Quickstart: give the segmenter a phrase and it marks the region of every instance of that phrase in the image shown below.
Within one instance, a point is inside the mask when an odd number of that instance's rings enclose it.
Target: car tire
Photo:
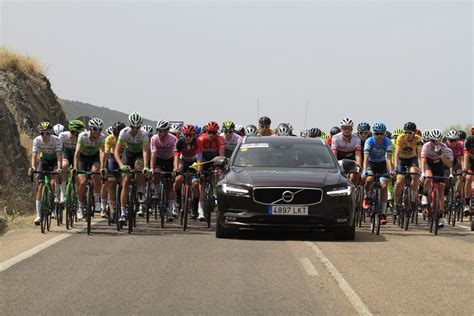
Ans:
[[[355,238],[355,231],[356,233],[355,225],[352,225],[349,229],[345,230],[337,231],[335,233],[335,239],[338,240],[354,240]]]
[[[217,218],[216,223],[216,238],[223,239],[228,239],[234,237],[236,232],[235,229],[231,229],[223,227],[221,223],[220,218]]]

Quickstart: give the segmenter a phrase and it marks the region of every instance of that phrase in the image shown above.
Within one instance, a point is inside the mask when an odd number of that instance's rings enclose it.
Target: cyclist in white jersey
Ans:
[[[51,123],[47,121],[39,123],[38,129],[40,136],[36,137],[33,141],[31,164],[28,174],[30,177],[36,169],[39,157],[38,171],[48,171],[52,172],[56,168],[59,173],[61,170],[61,143],[58,137],[53,135],[53,127]],[[37,226],[40,224],[41,204],[41,198],[44,181],[44,175],[40,174],[37,179],[38,185],[36,193],[36,217],[34,222]],[[52,181],[53,193],[55,190],[56,177],[52,177]]]
[[[224,142],[225,156],[229,158],[232,154],[237,145],[241,140],[240,136],[234,132],[235,128],[235,123],[229,120],[224,122],[223,123],[222,128],[222,132],[220,135],[224,138]]]

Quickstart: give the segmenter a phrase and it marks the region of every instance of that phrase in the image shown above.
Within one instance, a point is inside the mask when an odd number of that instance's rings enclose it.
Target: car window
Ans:
[[[277,143],[250,143],[241,145],[235,157],[233,165],[237,167],[251,167],[294,168],[337,168],[331,156],[329,149],[325,146],[316,145],[311,143],[295,142],[279,142]]]

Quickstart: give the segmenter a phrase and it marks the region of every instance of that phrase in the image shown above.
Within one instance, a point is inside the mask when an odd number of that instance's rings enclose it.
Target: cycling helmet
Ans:
[[[42,121],[38,126],[38,130],[39,132],[50,131],[50,133],[53,129],[53,128],[52,124],[48,121]]]
[[[417,129],[415,133],[417,135],[421,137],[422,135],[422,134],[421,130]]]
[[[304,129],[306,130],[301,130],[300,132],[300,136],[303,137],[307,137],[308,135],[308,130]]]
[[[180,128],[178,124],[172,123],[174,124],[171,124],[169,132],[173,134],[177,134],[180,133]]]
[[[113,127],[112,126],[108,127],[105,131],[106,135],[112,135],[113,133]]]
[[[432,129],[430,132],[430,136],[431,140],[436,140],[434,141],[441,142],[443,140],[443,136],[440,130],[438,129]]]
[[[388,130],[387,129],[384,123],[378,122],[374,124],[373,128],[373,132],[376,133],[384,133]]]
[[[385,134],[386,137],[390,139],[392,138],[392,133],[390,131],[386,131]]]
[[[233,122],[229,120],[225,121],[224,121],[222,125],[222,131],[234,130],[235,129],[235,125],[234,122]]]
[[[321,136],[320,137],[322,138],[328,136],[324,131],[321,131]]]
[[[209,132],[213,132],[217,133],[219,131],[219,127],[218,123],[217,123],[213,121],[209,122],[206,126],[206,131]]]
[[[292,135],[293,133],[293,127],[291,123],[287,123],[287,125],[289,129],[289,135]]]
[[[313,138],[320,137],[321,137],[321,130],[318,128],[310,128],[307,133],[307,137]]]
[[[330,134],[331,137],[341,132],[341,129],[339,127],[336,126],[332,128],[331,127]]]
[[[395,140],[399,135],[403,134],[404,130],[400,128],[395,129],[393,132],[393,136]]]
[[[116,122],[112,125],[112,130],[115,135],[118,135],[122,129],[123,129],[127,126],[124,125],[126,124],[120,121],[118,121]]]
[[[463,141],[467,138],[467,135],[465,131],[464,130],[460,130],[459,132],[459,136],[460,140],[464,140]],[[473,130],[471,127],[471,134],[474,135]]]
[[[257,134],[257,130],[256,126],[252,125],[248,125],[245,129],[245,135],[250,136],[256,136]]]
[[[129,125],[132,127],[136,127],[134,128],[141,127],[143,123],[143,119],[141,115],[137,112],[132,112],[128,117]]]
[[[404,128],[403,126],[404,131],[410,131],[415,132],[417,131],[417,127],[415,123],[411,122],[407,122],[406,124],[405,122]]]
[[[81,132],[85,127],[84,123],[80,120],[71,120],[70,122],[69,120],[68,127],[69,131],[74,132]]]
[[[91,118],[93,119],[89,120],[89,124],[88,122],[89,128],[103,129],[103,120],[99,118]]]
[[[141,129],[147,133],[149,136],[149,134],[153,134],[153,127],[149,125],[146,125],[141,128]]]
[[[169,130],[170,128],[170,122],[166,120],[163,120],[163,119],[158,122],[157,121],[156,129],[159,130]]]
[[[58,135],[63,132],[65,128],[64,127],[62,124],[57,124],[53,126],[53,131],[56,136],[60,136]]]
[[[241,125],[236,125],[235,128],[235,132],[239,134],[245,133],[245,130],[243,126]]]
[[[182,129],[183,134],[186,135],[191,135],[196,134],[196,130],[194,126],[194,125],[189,124],[185,126]]]
[[[266,116],[262,116],[259,120],[259,125],[271,125],[271,120],[270,118]]]
[[[198,124],[194,125],[195,129],[196,136],[197,134],[198,136],[201,135],[202,130],[200,126],[201,125],[196,125]]]
[[[290,135],[290,131],[289,126],[285,123],[280,123],[277,128],[276,131],[276,133],[280,136],[288,136]]]
[[[365,122],[362,122],[358,124],[357,131],[360,132],[364,132],[364,131],[366,132],[370,131],[370,126],[369,124]]]
[[[428,142],[430,139],[430,132],[429,130],[425,130],[425,132],[424,130],[422,134],[421,138],[422,136],[422,141],[424,142]]]
[[[348,126],[353,127],[353,121],[349,118],[345,118],[341,120],[340,125],[341,126]]]
[[[448,131],[446,135],[447,139],[454,140],[460,139],[459,138],[459,132],[456,130],[451,130],[449,131]]]

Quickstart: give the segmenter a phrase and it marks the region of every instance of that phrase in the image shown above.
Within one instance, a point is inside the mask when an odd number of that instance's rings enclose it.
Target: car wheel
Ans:
[[[355,231],[356,233],[355,225],[353,225],[348,229],[335,232],[335,239],[338,240],[354,240],[355,238]]]
[[[236,233],[235,229],[231,229],[223,227],[221,223],[220,218],[217,218],[216,223],[216,238],[226,239],[234,237],[235,233]]]

